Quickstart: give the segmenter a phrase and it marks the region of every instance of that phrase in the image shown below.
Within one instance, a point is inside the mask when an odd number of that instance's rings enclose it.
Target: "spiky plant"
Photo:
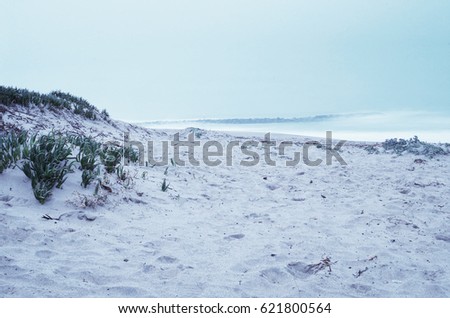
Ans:
[[[9,157],[5,151],[3,149],[3,143],[1,139],[0,140],[0,173],[4,173],[2,172],[7,169],[10,165],[10,161]]]
[[[107,173],[114,173],[122,158],[122,150],[120,147],[113,145],[105,145],[100,153],[100,157],[103,164]]]
[[[121,181],[125,181],[128,177],[128,173],[121,164],[116,169],[116,174],[119,180]]]
[[[5,135],[0,137],[0,174],[6,169],[10,167],[15,165],[22,157],[22,150],[25,143],[27,139],[27,132],[23,131],[19,133],[15,133],[13,130]]]
[[[100,144],[96,142],[90,138],[86,138],[82,141],[76,140],[76,142],[80,142],[79,147],[79,153],[77,154],[76,161],[80,164],[80,168],[82,171],[82,180],[81,185],[85,188],[98,176],[99,170],[97,169],[99,165],[98,158],[100,150]]]
[[[81,185],[85,188],[95,180],[98,176],[98,171],[83,170],[82,173],[82,178]]]
[[[67,158],[71,155],[71,149],[64,138],[52,132],[48,135],[36,136],[31,136],[24,146],[23,153],[23,162],[19,167],[31,181],[34,194],[37,200],[42,204],[46,201],[51,194],[53,187],[61,188],[67,178],[67,174],[72,172],[71,168],[74,163]]]
[[[166,178],[164,178],[162,183],[161,185],[161,189],[164,193],[165,192],[169,189],[170,183],[167,182]]]
[[[53,186],[49,183],[41,181],[36,183],[33,187],[33,193],[36,199],[43,205],[46,201],[51,195],[51,190]]]
[[[125,159],[127,159],[133,163],[135,163],[139,161],[139,152],[131,146],[123,148],[123,154]]]

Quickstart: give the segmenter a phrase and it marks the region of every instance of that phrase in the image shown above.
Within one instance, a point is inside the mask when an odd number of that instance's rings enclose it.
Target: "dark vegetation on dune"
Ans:
[[[99,117],[106,120],[109,119],[109,115],[106,110],[100,111],[86,100],[61,91],[53,91],[47,94],[43,94],[25,89],[22,89],[11,87],[0,86],[0,104],[9,107],[21,106],[26,107],[46,107],[53,111],[63,110],[65,109],[70,111],[87,119],[94,120],[98,119]]]

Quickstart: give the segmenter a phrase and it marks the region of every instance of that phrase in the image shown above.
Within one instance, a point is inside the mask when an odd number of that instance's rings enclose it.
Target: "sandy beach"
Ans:
[[[293,157],[291,152],[279,157],[273,147],[274,167],[263,162],[251,167],[224,164],[213,167],[204,165],[126,166],[130,179],[125,183],[114,174],[105,176],[104,181],[112,191],[101,189],[95,197],[93,184],[85,189],[80,186],[81,172],[77,170],[69,176],[62,189],[54,189],[51,199],[43,206],[32,195],[30,183],[19,169],[7,169],[0,177],[0,296],[5,297],[448,297],[450,293],[449,259],[450,255],[450,189],[450,156],[440,156],[432,158],[410,154],[397,155],[392,153],[369,154],[362,143],[347,142],[339,152],[347,164],[343,165],[335,160],[329,165],[308,166],[303,163],[288,168],[283,162]],[[120,132],[126,129],[138,140],[173,140],[174,131],[148,130],[117,122],[112,126],[103,122],[82,129],[107,138],[120,138]],[[213,140],[226,144],[233,140],[245,141],[253,138],[246,136],[241,138],[220,132],[195,130],[197,139],[203,143]],[[323,158],[326,149],[311,147],[310,158]],[[289,136],[289,140],[299,146],[304,145],[306,138]],[[250,159],[240,152],[233,152],[233,162]],[[160,189],[164,178],[170,186],[166,192]],[[192,130],[177,131],[185,139]],[[12,122],[19,120],[11,115],[3,120]],[[57,127],[59,122],[48,117],[48,121]],[[253,149],[261,152],[263,143]],[[186,159],[187,153],[182,151],[180,157]]]

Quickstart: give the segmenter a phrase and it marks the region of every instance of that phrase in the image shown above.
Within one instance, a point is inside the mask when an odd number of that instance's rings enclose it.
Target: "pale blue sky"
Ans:
[[[58,89],[84,97],[100,108],[107,108],[113,117],[128,120],[150,120],[187,118],[272,117],[284,117],[343,112],[380,111],[391,109],[450,111],[450,0],[400,0],[392,1],[330,0],[214,1],[132,0],[122,1],[104,0],[50,1],[2,0],[0,11],[0,84],[47,92]]]

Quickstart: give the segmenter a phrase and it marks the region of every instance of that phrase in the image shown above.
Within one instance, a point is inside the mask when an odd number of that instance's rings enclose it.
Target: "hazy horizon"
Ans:
[[[237,132],[247,134],[264,134],[269,132],[275,134],[298,135],[316,137],[324,137],[326,131],[332,131],[335,138],[359,141],[382,141],[393,138],[403,138],[407,139],[417,136],[422,140],[430,142],[450,142],[450,115],[440,113],[424,112],[391,112],[333,114],[294,118],[239,118],[217,119],[195,119],[148,121],[137,121],[136,123],[148,128],[165,129],[181,129],[192,127],[210,130],[229,132]]]

